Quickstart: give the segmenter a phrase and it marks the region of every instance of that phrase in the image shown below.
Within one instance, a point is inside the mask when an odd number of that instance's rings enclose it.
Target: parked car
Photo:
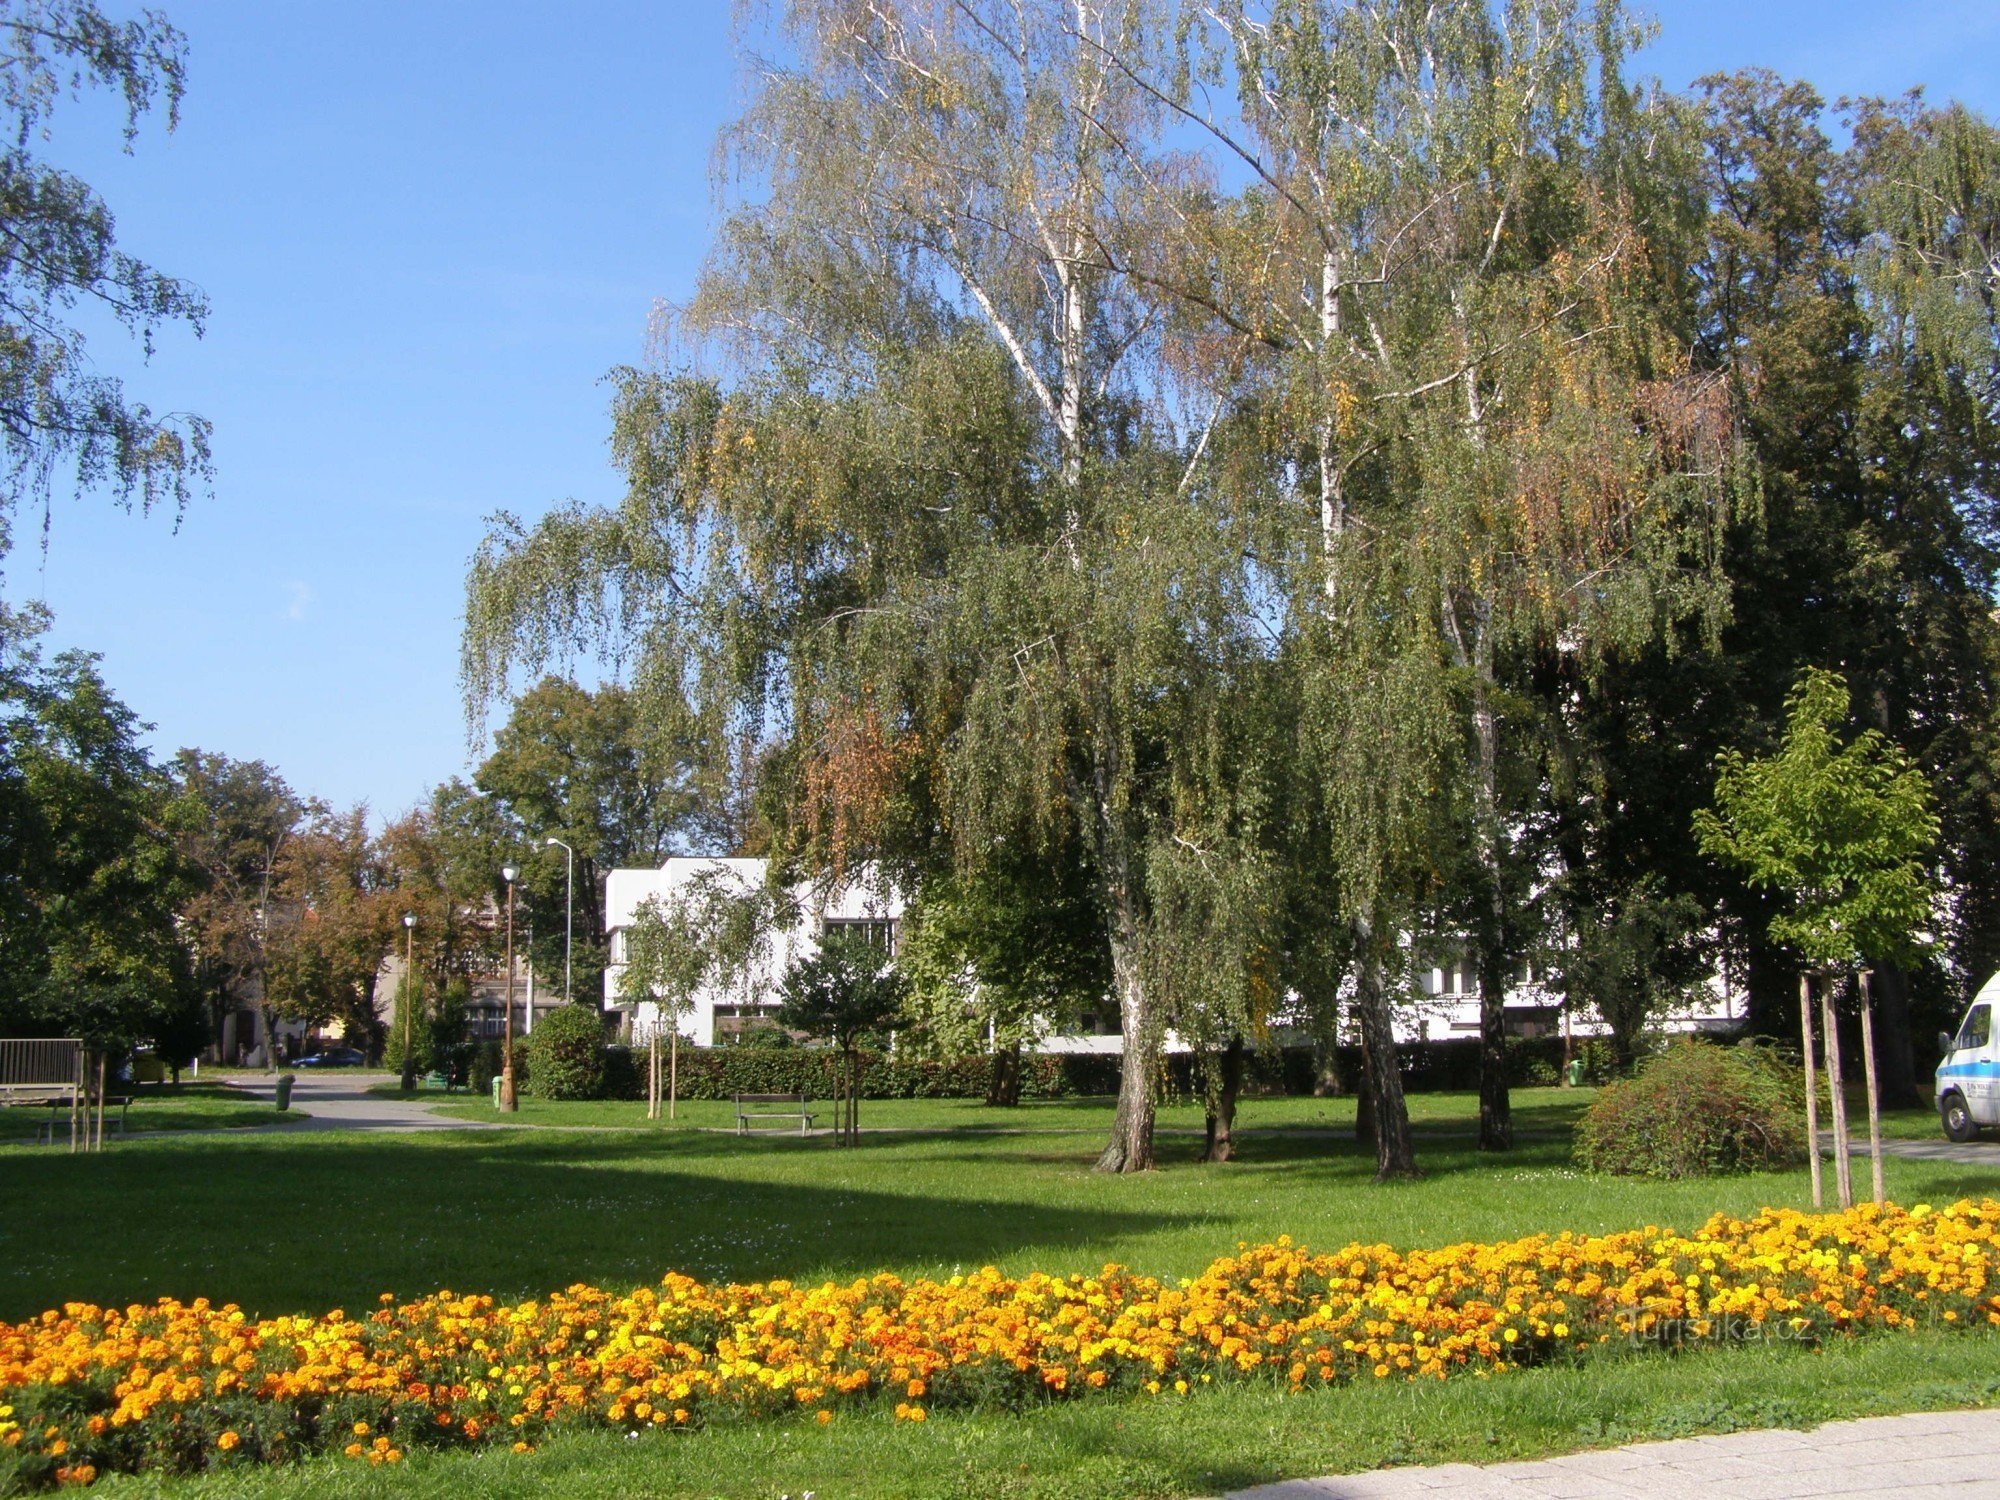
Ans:
[[[336,1047],[299,1059],[292,1066],[305,1068],[359,1067],[365,1064],[365,1055],[359,1050],[346,1047]]]

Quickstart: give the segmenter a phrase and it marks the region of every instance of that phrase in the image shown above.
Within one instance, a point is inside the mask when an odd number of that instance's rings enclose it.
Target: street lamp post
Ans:
[[[566,855],[566,912],[565,935],[565,1002],[570,1003],[574,1000],[571,988],[571,953],[573,941],[573,882],[574,850],[559,838],[549,836],[545,845],[564,848]]]
[[[413,932],[417,919],[414,913],[406,912],[401,918],[406,930],[406,965],[403,983],[404,1028],[401,1085],[404,1091],[412,1091],[415,1086],[414,1058],[412,1037],[414,1002]]]
[[[499,1108],[504,1112],[514,1112],[518,1109],[513,1063],[513,1005],[514,983],[513,926],[515,899],[515,884],[518,873],[516,866],[507,865],[501,871],[507,887],[507,924],[503,1062]]]

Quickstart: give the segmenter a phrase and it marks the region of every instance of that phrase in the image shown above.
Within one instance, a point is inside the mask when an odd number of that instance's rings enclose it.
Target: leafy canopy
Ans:
[[[210,425],[199,416],[156,413],[128,397],[118,377],[101,373],[74,315],[78,308],[108,317],[138,339],[149,357],[158,328],[180,322],[200,333],[208,308],[199,289],[155,271],[117,247],[113,213],[85,182],[39,159],[30,146],[48,135],[47,121],[63,96],[79,97],[87,85],[114,90],[123,98],[125,149],[130,150],[140,117],[163,103],[168,130],[176,125],[185,76],[185,38],[155,10],[127,22],[110,19],[90,0],[0,0],[0,220],[6,231],[0,242],[0,557],[8,550],[10,519],[23,502],[42,505],[44,531],[58,474],[67,471],[78,493],[104,487],[122,506],[185,508],[191,483],[207,477]]]
[[[899,1023],[904,1010],[906,981],[875,946],[859,938],[837,937],[826,940],[819,952],[792,965],[780,985],[781,1004],[776,1017],[780,1026],[831,1042],[844,1052],[852,1052],[864,1036],[885,1031]]]
[[[1788,895],[1791,908],[1771,918],[1771,937],[1797,950],[1810,965],[1847,967],[1874,959],[1906,959],[1917,946],[1915,936],[1930,915],[1935,890],[1924,859],[1938,839],[1939,824],[1929,783],[1901,748],[1871,728],[1843,747],[1838,732],[1849,711],[1848,685],[1838,673],[1812,667],[1802,674],[1787,701],[1787,728],[1777,754],[1754,761],[1731,749],[1719,757],[1714,808],[1697,812],[1694,826],[1703,852],[1740,867],[1749,883]]]

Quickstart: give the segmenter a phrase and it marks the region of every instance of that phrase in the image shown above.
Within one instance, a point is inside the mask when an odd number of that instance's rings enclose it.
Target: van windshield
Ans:
[[[1954,1051],[1985,1048],[1990,1037],[1991,1009],[1988,1004],[1976,1004],[1968,1011],[1961,1029],[1954,1043]]]

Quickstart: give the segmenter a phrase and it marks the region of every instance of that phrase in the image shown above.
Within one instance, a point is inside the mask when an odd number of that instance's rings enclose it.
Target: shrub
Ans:
[[[503,1071],[505,1048],[501,1040],[487,1040],[469,1044],[468,1073],[467,1083],[472,1091],[479,1094],[490,1094],[492,1083]],[[514,1044],[514,1072],[517,1090],[526,1090],[528,1086],[528,1057],[522,1038],[516,1038]]]
[[[1635,1078],[1604,1088],[1577,1130],[1576,1156],[1589,1170],[1664,1178],[1678,1178],[1792,1166],[1806,1159],[1802,1090],[1796,1072],[1767,1049],[1746,1046],[1726,1047],[1684,1039],[1643,1064]]]
[[[553,1101],[587,1100],[602,1097],[605,1082],[604,1029],[601,1011],[586,1004],[563,1004],[537,1019],[535,1028],[528,1040],[529,1070],[534,1096]]]

